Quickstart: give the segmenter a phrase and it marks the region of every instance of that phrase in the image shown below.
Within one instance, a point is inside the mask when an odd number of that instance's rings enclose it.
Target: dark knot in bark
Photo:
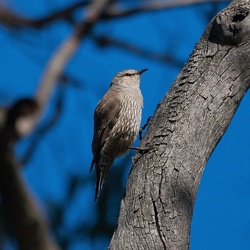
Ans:
[[[213,21],[209,38],[211,42],[220,44],[220,45],[224,46],[228,45],[237,46],[244,42],[248,38],[250,33],[249,14],[249,9],[244,6],[232,6],[232,7],[223,11],[216,16]]]

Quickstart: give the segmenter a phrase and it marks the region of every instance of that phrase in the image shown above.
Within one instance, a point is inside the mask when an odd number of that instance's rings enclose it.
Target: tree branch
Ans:
[[[89,1],[84,0],[86,1],[81,1],[72,5],[41,18],[35,19],[29,19],[25,17],[19,15],[5,8],[0,6],[0,23],[1,23],[9,27],[18,28],[26,27],[39,29],[47,25],[48,24],[57,20],[70,20],[72,19],[72,15],[78,8],[86,6],[89,2]]]
[[[0,6],[0,23],[8,27],[13,28],[23,28],[28,27],[37,29],[42,28],[51,23],[57,20],[67,20],[72,21],[72,15],[77,8],[84,7],[91,2],[86,0],[85,1],[81,1],[63,9],[55,12],[44,17],[36,19],[30,19],[17,14],[5,8]],[[175,0],[170,1],[152,2],[148,4],[143,4],[143,5],[128,9],[123,9],[119,6],[115,5],[111,8],[110,8],[108,12],[102,15],[101,19],[106,19],[126,17],[147,11],[156,11],[171,8],[185,6],[185,5],[202,4],[208,2],[221,2],[225,1],[226,2],[230,0],[181,0],[177,1]]]
[[[85,21],[78,24],[70,37],[61,45],[48,65],[43,78],[42,79],[35,97],[36,101],[28,99],[22,100],[18,102],[12,107],[8,111],[0,129],[0,191],[4,210],[11,230],[18,242],[19,250],[57,250],[58,248],[51,239],[48,233],[47,225],[46,221],[41,214],[21,177],[18,169],[18,165],[14,157],[13,150],[14,145],[19,136],[19,132],[23,132],[23,126],[18,130],[20,122],[27,121],[26,116],[28,113],[28,118],[32,118],[33,129],[37,123],[50,97],[56,83],[67,62],[76,50],[83,36],[89,32],[94,24],[98,21],[100,17],[111,1],[112,0],[97,0],[89,4]]]
[[[29,144],[23,157],[21,163],[23,165],[27,164],[30,159],[36,151],[39,144],[42,139],[43,139],[47,132],[51,131],[52,127],[56,124],[59,119],[60,118],[63,111],[64,92],[63,89],[61,89],[58,94],[58,96],[55,105],[55,110],[52,115],[48,121],[37,128],[34,134],[33,134]]]
[[[210,2],[229,2],[229,0],[173,0],[171,1],[157,1],[159,2],[152,1],[148,3],[141,6],[136,7],[128,9],[122,9],[121,7],[117,6],[114,5],[103,17],[104,19],[117,18],[129,17],[138,13],[156,11],[172,8],[180,7],[189,5],[202,4]]]
[[[142,154],[137,153],[133,160],[133,164],[126,187],[126,192],[121,204],[118,227],[112,238],[109,249],[189,249],[190,226],[197,192],[204,168],[210,156],[226,130],[244,95],[249,88],[250,76],[250,0],[238,1],[238,7],[232,4],[217,15],[210,23],[183,69],[180,73],[166,96],[161,102],[154,114],[149,127],[139,147],[155,149]]]
[[[66,64],[71,58],[77,49],[81,41],[85,34],[89,33],[92,27],[99,19],[107,8],[111,0],[96,0],[89,5],[86,13],[86,17],[84,21],[77,24],[72,34],[62,44],[57,50],[52,58],[48,64],[43,77],[42,78],[37,91],[36,98],[42,110],[50,97],[55,85],[61,74]]]
[[[117,47],[119,48],[144,57],[148,58],[152,60],[160,61],[161,62],[170,64],[179,68],[183,66],[183,62],[175,58],[169,54],[157,53],[139,47],[131,43],[116,39],[107,36],[101,35],[91,35],[91,36],[99,46],[110,46]]]
[[[9,153],[0,159],[0,167],[1,171],[0,180],[0,189],[3,207],[5,218],[8,222],[9,229],[13,233],[17,240],[18,244],[20,250],[59,250],[58,246],[53,242],[51,237],[48,233],[48,228],[47,223],[45,219],[42,215],[32,198],[32,196],[29,192],[19,173],[18,164],[14,159],[13,155]]]
[[[48,232],[48,226],[46,221],[27,188],[20,174],[17,161],[15,159],[13,152],[13,147],[20,133],[23,129],[18,127],[24,120],[36,114],[38,108],[34,100],[28,99],[24,99],[19,101],[5,112],[5,116],[1,125],[0,130],[0,186],[1,202],[4,214],[5,224],[16,239],[20,250],[57,250],[59,249],[52,239],[50,234]]]

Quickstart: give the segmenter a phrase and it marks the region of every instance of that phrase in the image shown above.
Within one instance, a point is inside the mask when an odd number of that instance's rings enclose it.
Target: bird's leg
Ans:
[[[140,153],[142,154],[146,152],[147,152],[153,148],[154,147],[146,148],[133,147],[129,147],[129,149],[136,150]]]
[[[139,132],[139,140],[142,140],[142,133],[146,128],[149,124],[150,121],[152,117],[151,115],[150,118],[149,116],[146,122],[143,126],[140,127]]]

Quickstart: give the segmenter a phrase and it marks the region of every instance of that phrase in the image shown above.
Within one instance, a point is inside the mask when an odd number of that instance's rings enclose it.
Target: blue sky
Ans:
[[[46,210],[49,202],[61,205],[65,198],[69,176],[78,176],[83,179],[89,179],[89,168],[91,160],[91,143],[93,131],[93,113],[97,103],[106,91],[112,78],[118,71],[128,68],[141,69],[146,68],[150,69],[143,75],[141,87],[144,98],[143,123],[152,115],[157,105],[164,96],[181,69],[175,66],[139,56],[124,50],[112,47],[98,47],[91,38],[86,38],[73,58],[66,67],[65,72],[74,81],[67,86],[57,88],[48,106],[46,120],[52,115],[58,95],[63,94],[63,111],[57,122],[43,137],[39,142],[35,151],[23,170],[23,175],[32,189],[42,208]],[[191,236],[191,250],[221,249],[236,250],[250,249],[250,215],[250,195],[249,142],[250,136],[248,126],[250,119],[249,113],[250,95],[246,94],[227,131],[212,155],[204,171],[195,206]],[[148,50],[160,53],[164,52],[173,53],[178,60],[185,63],[208,23],[210,17],[205,17],[212,8],[209,4],[170,9],[152,13],[143,13],[132,17],[103,22],[95,27],[94,33],[105,35],[134,44]],[[0,32],[0,53],[2,60],[0,71],[0,103],[5,106],[21,96],[33,96],[44,71],[45,66],[59,44],[71,33],[72,25],[63,22],[59,22],[41,31],[31,30],[10,31],[5,28],[1,27]],[[94,190],[94,183],[92,181],[77,189],[72,200],[66,207],[63,228],[66,234],[72,231],[78,220],[87,225],[92,225],[96,219],[96,204],[93,200]],[[28,17],[38,17],[64,6],[72,1],[13,0],[8,2],[10,7]],[[74,240],[68,249],[72,250],[85,249],[105,249],[109,240],[105,238],[98,239],[94,242],[87,238]],[[29,138],[24,140],[17,145],[17,155],[21,160],[30,142]],[[129,172],[131,152],[128,157],[128,163],[121,182],[124,187]],[[116,161],[117,167],[125,159],[121,158]],[[218,11],[226,5],[221,4],[216,7]],[[132,1],[123,1],[131,5]],[[82,14],[78,11],[76,17]]]

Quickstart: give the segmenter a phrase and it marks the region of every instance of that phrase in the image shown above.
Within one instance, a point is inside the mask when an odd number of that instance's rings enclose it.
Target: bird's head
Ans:
[[[148,70],[146,69],[138,70],[134,70],[130,69],[129,70],[125,70],[118,72],[112,80],[111,86],[113,85],[126,87],[131,88],[135,87],[139,87],[140,83],[140,78],[142,73]]]

